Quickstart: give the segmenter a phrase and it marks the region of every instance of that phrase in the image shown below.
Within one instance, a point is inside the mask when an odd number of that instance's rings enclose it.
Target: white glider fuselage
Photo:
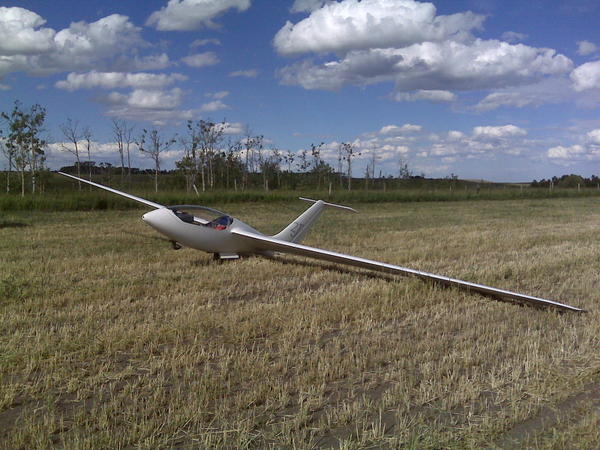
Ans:
[[[257,234],[264,235],[238,219],[231,217],[231,223],[227,225],[222,225],[217,228],[210,225],[210,222],[202,223],[196,220],[192,223],[182,221],[171,209],[161,208],[147,213],[142,216],[143,221],[168,238],[184,246],[214,254],[235,254],[240,255],[254,253],[263,253],[257,246],[241,239],[230,232],[234,230]]]

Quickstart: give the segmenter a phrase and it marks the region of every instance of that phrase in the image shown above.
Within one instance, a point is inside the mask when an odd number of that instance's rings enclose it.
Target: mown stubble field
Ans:
[[[548,298],[590,309],[588,314],[565,314],[507,303],[409,278],[394,278],[288,256],[273,260],[253,258],[222,264],[212,262],[210,255],[187,249],[175,251],[139,219],[144,210],[53,213],[6,213],[0,219],[0,448],[163,448],[168,447],[285,448],[477,448],[482,447],[595,448],[600,440],[600,202],[592,199],[354,205],[362,214],[327,211],[307,239],[307,244]],[[229,205],[227,211],[263,231],[276,232],[307,206],[300,200],[297,204]]]

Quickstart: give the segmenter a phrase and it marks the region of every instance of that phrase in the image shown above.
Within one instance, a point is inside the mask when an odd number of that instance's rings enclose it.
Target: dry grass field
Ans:
[[[0,219],[0,447],[5,448],[428,448],[597,448],[600,433],[600,200],[576,199],[354,205],[362,214],[327,211],[307,240],[307,244],[548,298],[590,309],[589,314],[565,314],[511,304],[409,278],[394,278],[288,256],[272,260],[253,258],[221,264],[212,262],[210,255],[186,249],[175,251],[139,219],[143,210],[52,213],[6,213]],[[263,231],[275,232],[308,205],[299,203],[228,205],[227,211]]]

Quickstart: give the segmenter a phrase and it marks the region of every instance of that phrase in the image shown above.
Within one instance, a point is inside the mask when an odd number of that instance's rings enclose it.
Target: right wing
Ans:
[[[132,195],[100,184],[87,180],[68,174],[59,171],[58,173],[62,175],[91,185],[130,199],[147,205],[157,209],[166,208],[166,206]]]
[[[376,261],[307,246],[277,239],[240,230],[232,230],[231,233],[251,243],[255,248],[263,250],[270,250],[293,254],[326,261],[395,274],[410,275],[449,286],[454,286],[490,296],[510,299],[537,305],[548,306],[570,311],[585,312],[582,309],[554,301],[522,294],[434,274]]]

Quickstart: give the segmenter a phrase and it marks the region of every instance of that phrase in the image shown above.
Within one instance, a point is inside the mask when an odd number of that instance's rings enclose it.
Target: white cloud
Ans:
[[[392,125],[388,125],[383,127],[379,130],[379,134],[388,135],[395,135],[411,133],[419,132],[422,130],[422,126],[418,125],[410,124],[405,124],[401,126]]]
[[[562,146],[558,146],[550,148],[547,152],[547,156],[552,159],[571,159],[580,155],[584,153],[585,149],[580,145],[573,145],[568,147]]]
[[[219,60],[217,56],[214,52],[206,52],[192,55],[182,58],[182,61],[189,66],[197,68],[209,66],[217,64]]]
[[[169,0],[168,5],[157,11],[153,12],[147,20],[146,25],[153,26],[159,30],[164,31],[187,31],[196,30],[204,27],[215,28],[217,25],[212,20],[230,9],[234,8],[241,12],[247,10],[250,6],[250,0]]]
[[[190,45],[191,48],[194,48],[212,44],[213,45],[221,45],[221,43],[219,39],[213,38],[210,38],[206,39],[198,39],[193,41]]]
[[[212,93],[207,93],[206,96],[212,98],[216,100],[220,100],[225,98],[229,95],[229,91],[220,91]]]
[[[257,69],[249,69],[247,70],[242,70],[234,71],[230,73],[229,74],[230,77],[239,77],[254,78],[258,76],[259,72]]]
[[[518,136],[525,136],[527,133],[527,131],[519,127],[514,125],[509,124],[502,126],[478,126],[473,129],[473,133],[474,137],[478,138],[487,139],[497,139],[508,138]]]
[[[40,28],[46,21],[39,15],[26,9],[18,7],[0,7],[0,56],[36,54],[47,52],[51,50],[54,46],[54,41],[55,31],[49,28]]]
[[[126,101],[129,106],[145,109],[172,109],[180,106],[183,96],[183,91],[177,87],[168,91],[153,90],[145,89],[135,89],[128,96]]]
[[[600,146],[600,129],[594,129],[586,134],[586,139],[587,143],[593,146]]]
[[[388,82],[395,83],[395,92],[391,97],[399,101],[424,100],[442,102],[454,101],[457,95],[452,92],[487,89],[498,89],[535,83],[543,79],[564,75],[572,70],[572,61],[552,49],[535,47],[498,40],[487,40],[476,38],[471,33],[481,28],[485,17],[468,11],[449,15],[438,15],[434,4],[409,0],[345,0],[334,2],[327,2],[318,9],[312,9],[319,2],[299,3],[294,7],[310,6],[311,14],[297,23],[288,22],[274,37],[274,46],[280,54],[289,56],[312,52],[313,58],[298,61],[280,69],[278,75],[282,84],[299,85],[307,89],[338,90],[347,85],[363,86],[376,83]],[[507,32],[503,37],[511,42],[526,38],[521,33]]]
[[[67,79],[59,81],[54,85],[58,88],[73,91],[81,89],[90,89],[97,88],[110,89],[128,87],[149,89],[150,88],[162,88],[179,81],[184,81],[188,78],[182,74],[174,73],[169,75],[165,74],[137,73],[107,72],[102,72],[93,71],[85,73],[72,73],[68,74]]]
[[[247,125],[240,123],[233,123],[225,122],[224,131],[225,134],[230,135],[241,135],[245,133],[247,129]]]
[[[160,54],[149,55],[141,57],[136,55],[127,57],[120,57],[113,65],[115,69],[119,69],[123,71],[137,70],[141,71],[148,70],[161,70],[171,65],[170,59],[166,53],[162,53]]]
[[[513,44],[520,42],[526,39],[527,35],[526,34],[512,31],[508,31],[503,33],[501,37],[503,41]]]
[[[184,94],[182,90],[178,88],[173,88],[169,90],[151,89],[134,89],[131,93],[125,94],[117,92],[112,92],[100,100],[108,105],[107,115],[111,117],[117,117],[122,119],[151,122],[156,125],[162,125],[183,120],[187,120],[195,118],[198,114],[200,110],[180,110],[179,108],[183,101]]]
[[[462,132],[454,130],[452,130],[448,132],[448,139],[454,141],[463,139],[467,136]]]
[[[584,135],[581,135],[579,139],[580,143],[571,145],[560,145],[549,148],[546,153],[547,157],[553,162],[560,165],[567,166],[572,165],[578,162],[600,161],[600,129],[592,129]]]
[[[422,89],[415,92],[406,93],[400,92],[393,95],[393,99],[397,101],[417,101],[421,100],[430,101],[435,103],[439,103],[450,102],[457,100],[457,95],[449,91],[441,90],[424,90]]]
[[[302,12],[310,12],[318,9],[322,7],[328,0],[295,0],[292,6],[291,11],[295,13]]]
[[[594,53],[598,50],[598,48],[594,43],[584,40],[582,41],[578,41],[577,44],[578,45],[577,54],[584,56],[587,55]]]
[[[565,102],[572,99],[574,94],[572,90],[571,84],[568,79],[562,77],[543,79],[537,83],[503,89],[490,93],[473,108],[478,111],[487,111],[502,107],[515,107],[522,108],[528,106],[536,107],[545,104]]]
[[[300,85],[307,89],[317,89],[336,90],[347,84],[365,85],[385,81],[395,81],[397,91],[428,90],[463,90],[484,89],[529,83],[548,75],[559,75],[569,71],[573,63],[563,55],[557,55],[552,49],[538,49],[521,44],[513,45],[498,41],[476,39],[468,43],[449,41],[439,43],[427,42],[399,49],[394,48],[354,51],[347,54],[339,61],[330,61],[318,66],[307,59],[280,69],[279,75],[283,84]]]
[[[3,8],[0,17],[0,34],[12,31],[13,36],[0,36],[0,77],[11,72],[23,71],[35,75],[45,75],[64,71],[97,70],[103,71],[114,70],[126,71],[137,70],[145,70],[168,64],[168,57],[164,55],[139,56],[139,49],[146,45],[140,34],[141,29],[133,25],[125,15],[113,14],[90,23],[81,21],[72,23],[68,28],[58,31],[47,29],[35,30],[45,21],[36,14],[21,8]],[[15,36],[21,40],[15,41]]]
[[[280,54],[289,55],[311,52],[315,53],[340,52],[378,48],[401,47],[426,41],[442,41],[452,37],[456,38],[461,35],[467,35],[471,29],[480,28],[485,17],[470,12],[460,13],[447,16],[436,16],[436,7],[431,3],[422,3],[411,0],[346,0],[341,2],[331,2],[312,12],[309,17],[295,24],[288,21],[278,32],[274,39],[274,46]]]
[[[594,88],[600,88],[600,60],[592,62],[589,62],[582,65],[573,70],[570,76],[573,83],[573,88],[577,91],[582,91]]]
[[[213,101],[202,105],[201,110],[201,111],[206,112],[212,112],[224,109],[228,109],[230,107],[224,103],[220,100],[215,100]]]

